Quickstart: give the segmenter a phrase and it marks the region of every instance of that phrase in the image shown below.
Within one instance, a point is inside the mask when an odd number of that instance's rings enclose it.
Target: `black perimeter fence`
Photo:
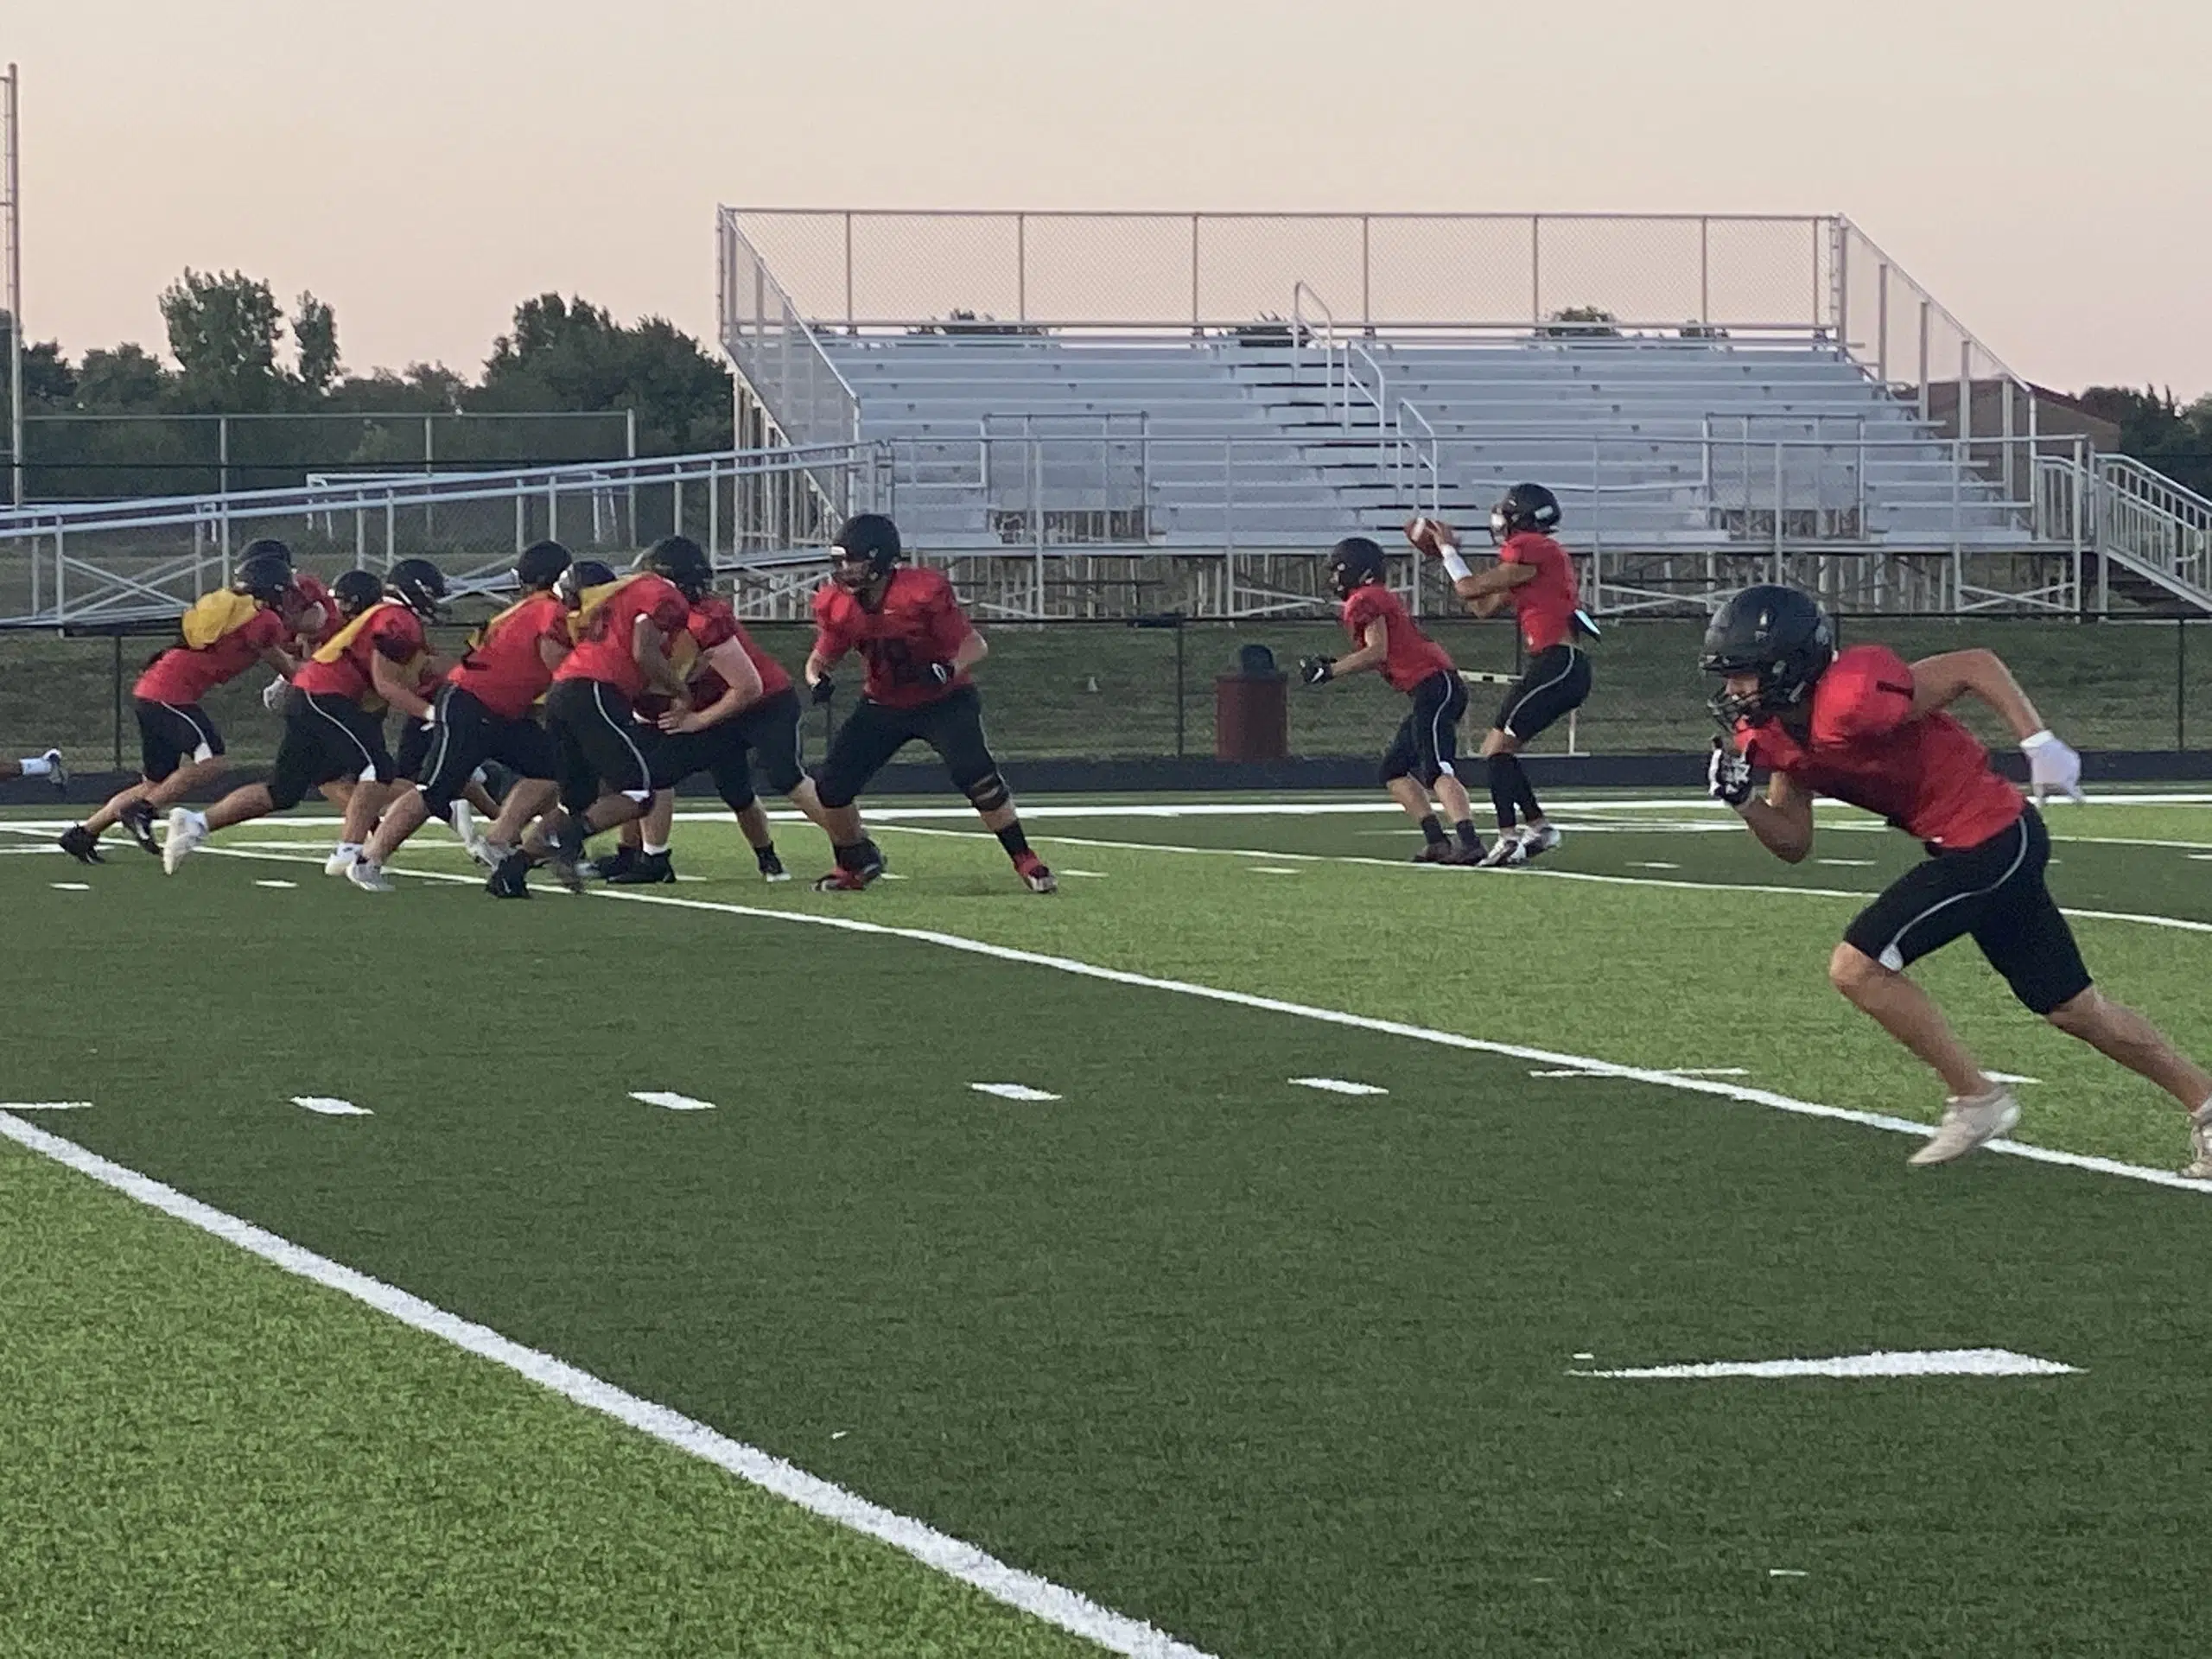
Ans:
[[[1236,675],[1246,646],[1264,646],[1291,681],[1286,690],[1292,757],[1373,757],[1383,749],[1406,704],[1371,674],[1313,689],[1296,683],[1296,661],[1307,653],[1339,655],[1351,648],[1338,624],[1323,619],[1218,623],[1156,616],[1138,621],[983,622],[991,655],[976,671],[993,744],[1003,759],[1116,761],[1211,760],[1216,753],[1217,680]],[[2054,728],[2082,749],[2212,753],[2212,619],[2120,620],[1883,615],[1839,619],[1844,643],[1884,643],[1910,658],[1980,645],[2002,654]],[[0,748],[20,753],[53,743],[68,750],[78,770],[136,768],[137,735],[129,696],[138,669],[174,636],[169,626],[138,624],[133,632],[0,632]],[[1628,619],[1611,621],[1592,651],[1595,689],[1575,725],[1576,751],[1601,757],[1681,754],[1704,750],[1713,728],[1705,705],[1713,688],[1696,666],[1703,623],[1694,619]],[[208,703],[242,767],[267,762],[279,727],[258,700],[267,677],[256,671],[213,695]],[[1422,624],[1465,671],[1516,673],[1522,650],[1508,621],[1429,620]],[[761,624],[753,636],[797,673],[812,637],[803,624]],[[810,753],[859,690],[860,664],[849,660],[839,673],[837,701],[809,715]],[[1491,722],[1504,687],[1471,686],[1465,741]],[[477,616],[464,611],[433,637],[455,649]],[[1564,753],[1568,736],[1563,725],[1538,740],[1537,754]],[[1971,708],[1967,716],[1989,736],[2003,735]]]

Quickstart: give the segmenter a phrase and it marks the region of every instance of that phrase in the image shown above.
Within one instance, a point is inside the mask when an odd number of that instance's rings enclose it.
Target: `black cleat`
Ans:
[[[664,852],[658,854],[644,854],[636,858],[626,869],[606,877],[608,885],[614,886],[673,884],[677,880],[670,853]]]
[[[99,849],[98,838],[82,823],[73,826],[62,833],[59,839],[60,849],[82,864],[93,865],[104,863],[105,860]]]
[[[787,883],[791,878],[776,851],[772,848],[756,851],[756,860],[761,877],[766,883]]]
[[[493,897],[503,899],[529,899],[531,895],[526,879],[531,862],[527,855],[514,853],[502,860],[487,880],[486,890]]]
[[[639,849],[624,843],[607,857],[588,861],[579,866],[580,874],[589,879],[613,881],[624,878],[637,866]]]
[[[141,848],[150,855],[159,856],[162,849],[155,834],[156,814],[153,808],[142,800],[131,803],[119,813],[118,823]]]

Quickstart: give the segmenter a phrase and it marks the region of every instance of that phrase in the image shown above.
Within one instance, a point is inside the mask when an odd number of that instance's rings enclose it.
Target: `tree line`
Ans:
[[[160,295],[167,358],[130,341],[71,358],[55,340],[24,344],[27,495],[43,499],[194,493],[213,487],[220,457],[216,423],[146,416],[287,416],[233,423],[226,435],[232,488],[296,486],[308,471],[397,470],[422,465],[423,416],[487,417],[438,423],[434,451],[438,465],[550,463],[620,455],[632,414],[639,454],[702,453],[733,442],[731,375],[699,340],[658,316],[626,325],[589,301],[548,293],[522,302],[473,378],[437,362],[349,373],[343,361],[334,308],[306,291],[286,311],[267,283],[238,272],[187,270]],[[606,415],[604,421],[540,422],[493,418],[550,412]]]

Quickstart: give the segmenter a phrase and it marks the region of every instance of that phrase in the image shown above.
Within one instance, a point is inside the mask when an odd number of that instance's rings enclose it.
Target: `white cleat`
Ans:
[[[1529,851],[1521,832],[1517,830],[1502,831],[1476,867],[1491,868],[1516,867],[1528,862]]]
[[[452,806],[450,817],[452,828],[473,860],[487,868],[495,868],[499,860],[492,855],[490,843],[480,826],[480,820],[473,807],[466,800],[455,800]]]
[[[347,879],[356,887],[370,893],[388,893],[394,891],[393,886],[378,864],[363,858],[353,862],[346,871]]]
[[[1524,859],[1532,859],[1557,848],[1563,838],[1557,827],[1548,823],[1540,829],[1523,829],[1521,841]]]
[[[2212,1100],[2192,1114],[2190,1118],[2193,1160],[2178,1172],[2184,1178],[2212,1182]]]
[[[184,860],[207,838],[208,832],[203,816],[180,806],[172,810],[168,818],[167,833],[162,850],[164,874],[174,874]]]
[[[324,867],[324,874],[327,876],[336,877],[348,874],[359,858],[359,853],[354,849],[340,848],[327,859]]]
[[[1908,1163],[1917,1167],[1948,1163],[1966,1155],[2010,1130],[2019,1119],[2019,1106],[2007,1088],[1999,1085],[1978,1096],[1948,1098],[1942,1121],[1929,1141],[1910,1158]]]

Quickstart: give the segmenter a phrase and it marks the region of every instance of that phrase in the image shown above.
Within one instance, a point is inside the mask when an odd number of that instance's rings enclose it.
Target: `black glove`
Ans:
[[[1749,800],[1752,792],[1751,768],[1748,760],[1726,739],[1716,736],[1707,766],[1707,791],[1712,798],[1732,807],[1740,807]]]
[[[955,664],[948,660],[936,660],[926,664],[925,673],[935,684],[941,686],[949,684],[959,671]]]
[[[1333,658],[1319,656],[1309,656],[1300,659],[1300,669],[1302,680],[1307,686],[1317,686],[1326,683],[1333,677]]]
[[[819,705],[829,702],[835,694],[835,687],[833,680],[829,675],[823,675],[814,683],[811,689],[810,700],[813,704]]]

